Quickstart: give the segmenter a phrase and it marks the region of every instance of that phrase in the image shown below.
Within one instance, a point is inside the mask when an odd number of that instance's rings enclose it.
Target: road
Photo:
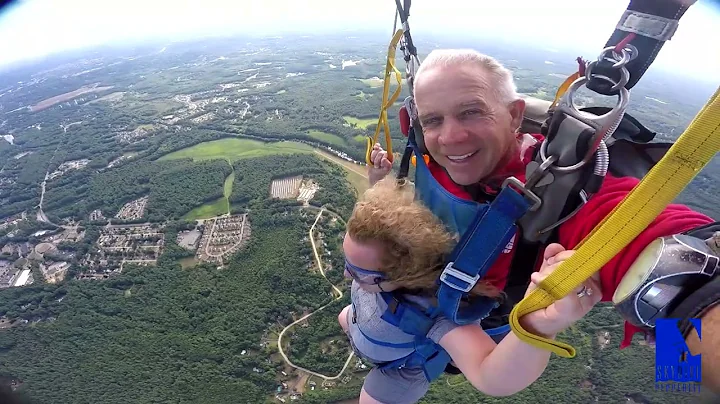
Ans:
[[[48,168],[46,171],[43,182],[41,184],[41,194],[36,220],[47,223],[57,227],[63,227],[50,221],[44,212],[43,209],[44,196],[46,191],[46,183],[49,177],[50,172],[49,169],[62,142],[60,142],[55,149],[51,158],[48,163]],[[67,128],[73,124],[67,126],[61,125],[64,134],[68,133],[67,132]]]
[[[322,207],[309,231],[309,237],[318,268],[321,274],[331,285],[333,289],[333,294],[336,295],[335,299],[314,311],[304,316],[285,327],[279,334],[277,343],[279,352],[288,365],[296,369],[310,374],[326,380],[331,380],[338,379],[345,372],[355,354],[351,351],[341,371],[336,376],[327,376],[296,365],[291,362],[283,350],[282,345],[282,339],[284,334],[291,328],[297,324],[307,319],[311,316],[321,311],[336,301],[343,297],[342,291],[329,281],[326,276],[323,267],[322,262],[318,253],[314,239],[313,232],[316,225],[326,208]],[[327,211],[331,214],[335,212]],[[334,216],[340,216],[336,214]]]

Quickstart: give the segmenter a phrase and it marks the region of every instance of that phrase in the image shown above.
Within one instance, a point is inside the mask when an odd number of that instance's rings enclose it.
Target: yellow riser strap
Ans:
[[[555,96],[554,100],[549,108],[551,109],[556,107],[560,99],[565,93],[576,79],[580,78],[580,73],[576,72],[571,75],[559,86]]]
[[[541,282],[535,290],[515,306],[510,315],[510,326],[514,333],[523,341],[533,346],[551,351],[563,357],[575,357],[575,349],[570,345],[538,336],[527,331],[520,326],[519,319],[524,315],[546,307],[570,293],[601,268],[642,232],[677,196],[684,188],[720,150],[720,87],[663,158],[622,201],[576,248],[576,253],[562,264],[550,275]]]
[[[386,145],[388,154],[387,157],[391,163],[393,161],[392,144],[387,115],[387,111],[395,102],[401,93],[402,85],[402,75],[395,65],[395,58],[397,45],[405,32],[400,28],[393,37],[389,45],[384,77],[382,102],[379,116],[374,135],[372,139],[368,137],[366,147],[366,163],[372,166],[371,154],[373,146],[378,142],[381,127],[385,134]],[[391,77],[394,71],[397,83],[397,87],[391,97],[388,99],[390,88]]]

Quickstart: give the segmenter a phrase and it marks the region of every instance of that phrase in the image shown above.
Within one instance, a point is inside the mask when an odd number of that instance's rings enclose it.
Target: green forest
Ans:
[[[0,76],[1,104],[0,135],[13,135],[13,144],[0,137],[0,248],[11,244],[31,247],[76,225],[83,239],[62,242],[44,258],[72,264],[63,282],[46,284],[37,263],[31,265],[33,285],[0,289],[0,318],[13,326],[0,329],[0,386],[19,381],[18,393],[35,403],[275,403],[274,393],[280,384],[299,378],[279,357],[276,334],[299,314],[332,304],[288,333],[287,352],[294,363],[324,374],[337,374],[347,358],[348,344],[335,318],[348,301],[348,284],[342,273],[342,220],[350,216],[357,190],[345,179],[350,170],[363,179],[365,138],[374,133],[383,91],[378,78],[383,75],[388,37],[375,35],[352,37],[342,34],[319,37],[247,37],[198,41],[170,46],[163,53],[152,43],[130,49],[98,50],[93,57],[63,62],[53,60]],[[422,403],[503,403],[552,402],[575,403],[686,403],[692,397],[654,391],[654,351],[637,340],[630,349],[617,350],[622,335],[621,318],[608,306],[600,306],[559,338],[579,349],[576,359],[552,358],[546,373],[532,386],[510,398],[489,398],[477,392],[459,376],[443,377],[434,384]],[[146,222],[165,233],[165,246],[155,266],[125,265],[123,271],[103,280],[78,280],[75,276],[89,271],[82,260],[96,249],[104,227],[125,203],[148,196],[143,216],[131,222]],[[677,138],[710,95],[705,87],[650,71],[633,90],[630,112],[666,142]],[[207,208],[216,215],[247,213],[252,232],[248,242],[219,268],[214,264],[180,265],[196,254],[176,242],[178,232],[204,227],[186,219],[189,213]],[[513,71],[520,93],[551,100],[559,83],[576,68],[575,55],[549,54],[545,50],[508,48],[491,42],[470,45],[499,59]],[[677,200],[718,219],[718,196],[720,163],[716,158],[687,188]],[[357,398],[366,370],[355,369],[355,360],[333,387],[305,391],[298,403],[330,403]],[[296,174],[321,186],[305,208],[297,199],[271,198],[271,181]],[[330,269],[325,280],[316,270],[307,233],[321,207],[328,209],[315,229],[322,235],[321,255]],[[401,152],[405,144],[396,114],[409,89],[404,86],[401,96],[388,112],[394,152]],[[69,98],[37,113],[24,107],[95,84],[106,89]],[[467,47],[467,42],[428,37],[417,43],[423,58],[434,46]],[[0,256],[17,267],[28,263],[16,250]],[[333,303],[330,282],[342,288],[346,296]],[[586,105],[602,101],[582,93],[579,100]],[[90,213],[101,209],[106,219],[90,221]],[[320,157],[318,151],[338,157],[336,163]],[[53,224],[41,221],[39,207]],[[118,264],[97,268],[98,274]],[[200,156],[197,149],[216,151]]]
[[[212,265],[201,265],[185,271],[171,260],[163,260],[153,269],[127,266],[122,275],[105,282],[69,281],[60,286],[43,285],[5,290],[0,295],[0,311],[5,317],[27,319],[31,325],[11,328],[0,333],[0,355],[3,375],[21,379],[24,394],[40,403],[98,403],[154,402],[191,403],[261,402],[275,386],[273,366],[265,362],[266,354],[257,348],[269,323],[289,321],[288,313],[318,306],[329,300],[329,285],[319,276],[298,269],[308,267],[308,257],[301,254],[303,236],[307,228],[306,221],[297,213],[267,213],[258,210],[251,215],[257,230],[248,247],[236,255],[228,268],[218,272]],[[263,369],[262,374],[251,371],[252,367]],[[239,355],[242,350],[248,350],[248,355]]]

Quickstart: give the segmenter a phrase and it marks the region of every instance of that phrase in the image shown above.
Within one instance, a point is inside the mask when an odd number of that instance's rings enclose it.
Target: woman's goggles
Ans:
[[[367,270],[354,265],[347,261],[347,258],[345,261],[345,270],[353,279],[359,283],[363,284],[372,285],[376,285],[387,279],[385,273],[377,271]]]

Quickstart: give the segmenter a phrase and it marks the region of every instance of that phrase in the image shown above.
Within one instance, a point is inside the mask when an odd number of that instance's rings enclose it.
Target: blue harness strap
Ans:
[[[468,324],[486,316],[499,304],[490,298],[474,297],[474,304],[463,308],[460,307],[461,300],[475,285],[480,278],[484,277],[501,252],[516,233],[515,221],[524,215],[530,207],[529,202],[520,194],[509,187],[505,187],[488,207],[477,214],[469,228],[453,251],[445,268],[440,277],[440,286],[438,292],[438,308],[456,324]]]
[[[487,272],[502,251],[516,233],[516,221],[524,215],[531,207],[530,201],[512,187],[505,186],[491,204],[482,204],[462,200],[446,191],[434,178],[427,167],[420,151],[410,138],[408,143],[416,155],[416,188],[419,198],[445,223],[449,230],[456,230],[462,237],[453,251],[439,279],[440,285],[437,295],[438,303],[435,314],[440,312],[457,324],[468,324],[485,317],[498,305],[492,298],[474,297],[472,304],[461,307],[461,301],[475,285]]]

